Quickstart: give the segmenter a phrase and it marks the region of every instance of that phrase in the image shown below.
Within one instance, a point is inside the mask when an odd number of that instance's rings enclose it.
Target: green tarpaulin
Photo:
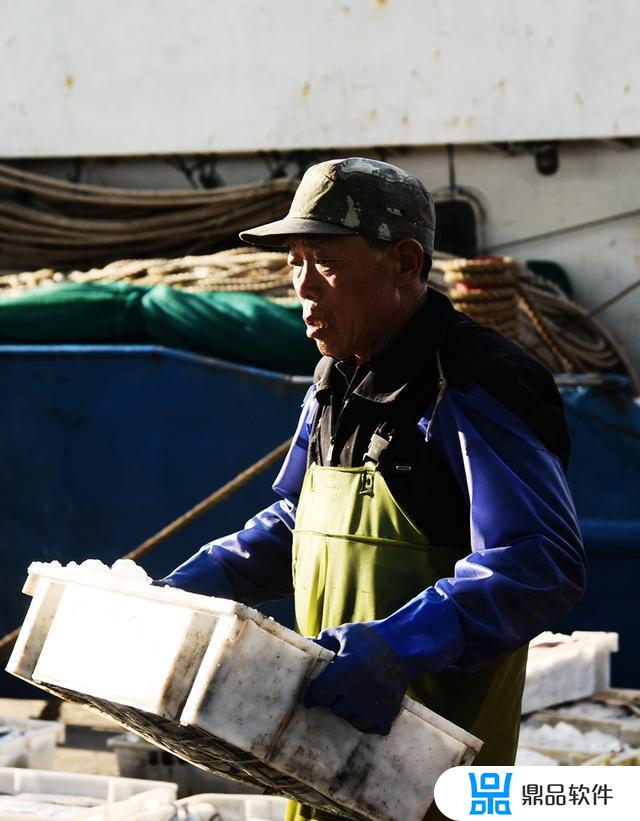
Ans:
[[[65,283],[52,288],[34,289],[17,296],[0,298],[0,344],[129,343],[151,343],[180,348],[223,359],[287,373],[310,375],[319,357],[315,344],[306,338],[299,305],[278,304],[255,294],[240,292],[188,292],[163,285],[147,288],[123,284],[77,284]]]

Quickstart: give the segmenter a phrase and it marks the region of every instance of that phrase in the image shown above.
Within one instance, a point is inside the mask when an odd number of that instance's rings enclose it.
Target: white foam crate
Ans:
[[[21,767],[37,769],[47,769],[52,768],[56,744],[64,742],[65,738],[65,724],[58,722],[19,718],[0,715],[0,727],[7,728],[13,731],[8,735],[0,735],[0,767]]]
[[[530,643],[521,713],[525,714],[551,706],[587,697],[610,686],[610,654],[618,651],[618,634],[610,632],[595,632],[575,631],[569,635],[549,633],[542,633]]]
[[[116,777],[12,768],[0,768],[0,821],[41,821],[46,818],[67,821],[161,821],[166,818],[166,807],[176,799],[176,784]]]
[[[238,603],[150,585],[145,578],[122,578],[95,562],[89,567],[32,564],[24,590],[34,597],[6,670],[65,697],[97,707],[137,734],[204,768],[349,817],[382,821],[419,821],[431,804],[437,776],[452,766],[471,763],[481,746],[480,740],[408,698],[387,737],[361,733],[324,708],[305,709],[300,700],[310,680],[330,662],[333,654],[254,610]]]

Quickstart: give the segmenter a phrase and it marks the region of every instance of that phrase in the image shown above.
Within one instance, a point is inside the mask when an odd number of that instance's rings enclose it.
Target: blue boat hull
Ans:
[[[0,637],[21,623],[30,600],[20,592],[32,560],[71,562],[96,557],[111,564],[290,437],[310,380],[230,364],[171,349],[148,346],[7,346],[0,348],[0,371],[3,390],[3,423],[0,427],[0,555],[2,562],[0,609]],[[273,466],[225,501],[161,545],[140,562],[152,577],[163,576],[207,540],[238,529],[251,515],[276,499],[271,487],[279,465]],[[1,672],[0,693],[7,695],[25,691],[20,682]],[[287,602],[270,608],[269,613],[291,624],[292,608]]]

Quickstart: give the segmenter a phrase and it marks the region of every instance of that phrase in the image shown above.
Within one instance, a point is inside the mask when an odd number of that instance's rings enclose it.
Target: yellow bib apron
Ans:
[[[395,501],[383,477],[372,462],[362,467],[348,468],[311,465],[306,473],[296,515],[296,525],[293,536],[293,573],[297,627],[301,634],[313,637],[326,627],[385,618],[439,579],[453,575],[455,562],[469,552],[467,547],[434,546]],[[475,763],[479,765],[510,765],[514,762],[518,736],[527,651],[525,646],[476,673],[465,673],[450,669],[437,673],[420,675],[412,679],[407,694],[483,740],[484,746]],[[336,820],[337,816],[290,801],[286,821],[310,819]],[[430,821],[441,817],[434,805],[427,816]]]

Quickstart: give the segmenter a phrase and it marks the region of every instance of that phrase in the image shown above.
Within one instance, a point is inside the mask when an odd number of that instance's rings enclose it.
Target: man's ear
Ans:
[[[404,238],[396,243],[394,247],[396,258],[398,264],[395,279],[398,286],[410,284],[420,279],[423,265],[424,251],[422,247],[418,241],[412,238]]]

